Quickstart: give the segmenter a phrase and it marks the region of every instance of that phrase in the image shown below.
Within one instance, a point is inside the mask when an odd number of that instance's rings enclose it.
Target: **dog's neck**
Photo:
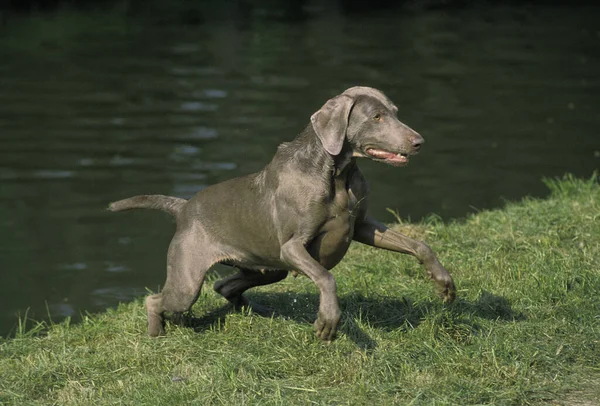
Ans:
[[[288,156],[299,163],[304,170],[311,169],[315,169],[318,173],[336,178],[343,175],[350,164],[354,164],[356,159],[353,156],[352,146],[346,142],[339,155],[335,156],[330,155],[324,148],[321,142],[317,136],[311,124],[309,124],[292,142],[285,143],[280,146],[279,152]]]
[[[346,169],[355,165],[356,159],[353,154],[353,149],[349,143],[346,143],[338,156],[334,157],[334,176],[337,177],[344,173]]]
[[[312,172],[321,174],[326,173],[331,173],[335,166],[334,158],[326,152],[310,124],[293,140],[282,144],[278,147],[278,151],[273,160],[280,160],[292,165],[297,165],[302,172]]]

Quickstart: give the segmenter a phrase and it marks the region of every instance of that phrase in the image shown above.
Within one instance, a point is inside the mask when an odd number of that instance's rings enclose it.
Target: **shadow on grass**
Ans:
[[[478,299],[474,301],[458,298],[452,305],[444,305],[436,298],[415,302],[405,297],[367,297],[359,293],[354,293],[340,297],[340,305],[344,314],[339,329],[341,333],[347,335],[360,349],[369,350],[376,348],[377,344],[364,330],[360,325],[365,325],[388,332],[397,331],[408,331],[418,328],[420,324],[429,319],[433,322],[436,331],[462,341],[465,333],[476,334],[479,329],[478,319],[485,319],[495,321],[518,321],[526,319],[521,313],[515,313],[507,299],[483,290]],[[260,292],[248,294],[251,301],[264,305],[273,310],[269,314],[253,312],[257,316],[278,317],[304,324],[312,324],[316,316],[319,298],[317,294],[273,293]],[[212,329],[220,329],[224,324],[226,316],[238,310],[228,303],[200,317],[189,314],[171,320],[176,323],[200,332]]]
[[[463,313],[469,313],[478,317],[492,320],[511,321],[520,321],[525,320],[525,316],[523,313],[514,311],[509,301],[505,298],[486,291],[482,291],[476,302],[471,302],[464,300],[457,300],[456,306]]]

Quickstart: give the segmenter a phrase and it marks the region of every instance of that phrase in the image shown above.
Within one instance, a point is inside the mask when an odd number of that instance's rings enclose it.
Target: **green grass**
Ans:
[[[196,330],[170,324],[167,338],[151,339],[145,335],[146,321],[141,299],[99,315],[87,316],[79,325],[55,324],[20,330],[15,337],[0,342],[0,402],[7,404],[142,404],[163,405],[186,404],[283,404],[433,404],[437,405],[494,404],[556,404],[595,405],[600,400],[600,187],[597,180],[566,179],[546,182],[553,193],[546,200],[526,199],[519,203],[509,203],[504,209],[479,213],[463,221],[447,224],[437,221],[419,224],[398,224],[395,228],[428,241],[455,278],[460,296],[454,304],[445,307],[433,294],[433,286],[425,279],[419,265],[411,257],[354,245],[343,262],[334,269],[344,316],[339,339],[328,345],[318,342],[311,329],[318,302],[315,286],[306,278],[289,278],[279,284],[255,290],[252,298],[279,310],[279,317],[269,318],[229,312],[223,299],[205,288],[193,312],[199,319]]]

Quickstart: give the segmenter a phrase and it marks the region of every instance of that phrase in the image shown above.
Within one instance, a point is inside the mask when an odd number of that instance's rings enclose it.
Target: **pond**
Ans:
[[[505,201],[547,194],[541,178],[560,176],[567,172],[588,178],[600,164],[600,32],[597,24],[598,9],[550,6],[480,6],[428,9],[409,6],[368,10],[346,8],[327,2],[298,2],[300,9],[256,8],[233,3],[208,14],[191,14],[186,18],[135,18],[99,12],[62,12],[9,19],[0,31],[0,280],[1,288],[0,335],[13,334],[18,314],[58,320],[87,311],[96,312],[157,289],[164,281],[165,253],[174,228],[173,220],[158,212],[110,213],[104,210],[110,201],[138,194],[157,193],[187,197],[218,181],[260,170],[270,160],[279,143],[292,139],[307,125],[310,115],[331,97],[356,84],[381,88],[399,107],[399,118],[425,137],[424,149],[405,169],[369,162],[359,162],[371,186],[371,213],[384,222],[395,221],[388,209],[413,222],[433,214],[449,222],[480,210],[502,207]]]

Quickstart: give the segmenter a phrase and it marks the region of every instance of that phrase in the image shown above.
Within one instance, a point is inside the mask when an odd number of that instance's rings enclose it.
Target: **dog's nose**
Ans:
[[[421,147],[422,145],[425,141],[421,135],[417,133],[412,137],[411,142],[414,149],[418,151]]]

